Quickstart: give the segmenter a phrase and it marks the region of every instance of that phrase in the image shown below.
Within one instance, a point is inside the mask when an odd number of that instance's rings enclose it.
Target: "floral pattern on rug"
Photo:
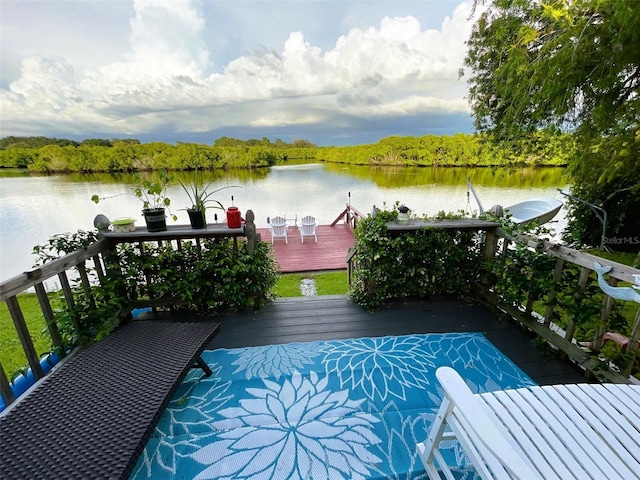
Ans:
[[[458,369],[475,392],[535,385],[532,381],[479,333],[462,333],[370,338],[206,351],[202,356],[214,371],[211,377],[205,379],[200,371],[193,371],[178,389],[139,459],[131,479],[185,478],[206,479],[356,479],[390,478],[425,479],[426,475],[414,446],[425,439],[441,400],[441,392],[434,374],[437,368],[446,365]],[[458,478],[475,478],[474,473],[457,442],[450,442],[446,461],[459,465]]]

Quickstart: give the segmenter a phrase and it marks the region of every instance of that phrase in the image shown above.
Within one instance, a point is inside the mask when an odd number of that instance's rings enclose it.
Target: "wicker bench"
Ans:
[[[220,325],[211,323],[148,321],[136,321],[123,326],[104,339],[81,351],[48,375],[24,398],[9,408],[0,418],[0,478],[14,479],[63,478],[67,479],[124,478],[128,477],[167,404],[191,367],[195,365],[203,369],[208,376],[211,372],[200,356],[207,342],[218,333]]]

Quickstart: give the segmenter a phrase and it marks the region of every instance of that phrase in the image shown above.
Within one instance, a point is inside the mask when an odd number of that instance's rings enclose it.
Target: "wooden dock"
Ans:
[[[336,224],[335,226],[323,225],[317,227],[318,242],[316,244],[313,238],[305,237],[304,243],[302,243],[298,229],[292,226],[288,228],[288,244],[281,238],[277,238],[273,246],[275,257],[282,273],[288,273],[333,270],[340,270],[348,268],[346,259],[349,249],[355,245],[355,241],[352,229],[348,224]],[[257,232],[261,237],[262,241],[271,243],[272,239],[268,228],[258,228]]]

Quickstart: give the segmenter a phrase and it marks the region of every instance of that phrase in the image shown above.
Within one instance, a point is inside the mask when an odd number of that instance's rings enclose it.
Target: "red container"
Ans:
[[[228,208],[227,213],[227,224],[229,228],[241,228],[241,213],[237,207],[232,206]]]

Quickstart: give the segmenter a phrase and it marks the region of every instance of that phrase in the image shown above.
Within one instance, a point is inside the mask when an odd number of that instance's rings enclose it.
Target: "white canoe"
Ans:
[[[543,224],[553,219],[562,206],[562,202],[554,198],[545,197],[543,198],[535,198],[504,208],[504,215],[511,215],[511,221],[517,224],[522,224],[535,221],[539,224]]]

